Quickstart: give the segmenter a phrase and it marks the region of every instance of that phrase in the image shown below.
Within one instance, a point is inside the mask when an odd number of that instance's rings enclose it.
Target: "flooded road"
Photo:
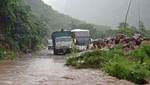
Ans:
[[[0,85],[134,85],[133,83],[123,80],[119,80],[113,77],[108,76],[107,74],[99,70],[87,69],[75,69],[71,67],[64,66],[65,60],[65,56],[63,55],[55,56],[52,51],[46,49],[39,52],[38,53],[25,55],[23,58],[12,60],[6,60],[0,61]]]

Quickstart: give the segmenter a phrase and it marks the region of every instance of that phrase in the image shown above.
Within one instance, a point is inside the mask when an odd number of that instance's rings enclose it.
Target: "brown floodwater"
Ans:
[[[21,58],[12,60],[6,60],[0,61],[0,85],[133,85],[135,84],[124,80],[119,80],[113,77],[107,75],[106,73],[99,70],[89,69],[73,69],[75,68],[65,66],[65,55],[61,55],[57,56],[53,55],[53,51],[49,50],[46,49],[39,52],[33,54],[29,54],[25,55]]]

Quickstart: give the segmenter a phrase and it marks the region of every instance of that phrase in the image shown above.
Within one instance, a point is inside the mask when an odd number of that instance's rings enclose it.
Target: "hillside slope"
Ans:
[[[5,1],[0,1],[0,58],[4,58],[5,56],[4,54],[6,53],[5,50],[10,50],[19,51],[23,52],[34,51],[42,47],[44,41],[47,35],[48,31],[48,30],[43,23],[34,16],[33,15],[31,12],[31,10],[23,3],[19,0],[3,0]]]
[[[52,31],[50,32],[56,31],[62,29],[64,29],[71,30],[73,25],[79,26],[77,25],[82,24],[86,24],[86,22],[78,20],[66,15],[60,13],[54,10],[53,9],[52,7],[47,5],[41,0],[23,0],[26,4],[30,6],[33,13],[35,15],[40,18],[40,20],[46,24],[47,28],[48,28]],[[92,24],[94,28],[101,32],[105,32],[107,30],[111,28],[107,26],[95,25]]]
[[[30,6],[32,11],[34,15],[38,16],[47,26],[49,28],[54,31],[61,29],[71,29],[71,26],[70,26],[72,22],[72,19],[75,24],[84,23],[78,20],[74,19],[73,19],[70,17],[66,15],[58,13],[58,12],[54,10],[49,6],[45,4],[40,0],[24,0],[25,3]]]

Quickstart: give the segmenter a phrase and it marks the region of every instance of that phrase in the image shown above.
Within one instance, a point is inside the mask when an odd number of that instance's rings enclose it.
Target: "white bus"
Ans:
[[[71,29],[73,41],[75,45],[83,46],[87,46],[87,49],[91,41],[90,36],[90,31],[86,29],[73,29],[72,31]]]

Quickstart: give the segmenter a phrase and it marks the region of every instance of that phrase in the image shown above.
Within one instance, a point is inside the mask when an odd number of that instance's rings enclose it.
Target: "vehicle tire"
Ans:
[[[87,45],[86,48],[87,51],[89,49],[89,45]]]
[[[54,49],[54,55],[58,55],[57,51]]]
[[[49,50],[52,48],[48,47],[48,51]]]

